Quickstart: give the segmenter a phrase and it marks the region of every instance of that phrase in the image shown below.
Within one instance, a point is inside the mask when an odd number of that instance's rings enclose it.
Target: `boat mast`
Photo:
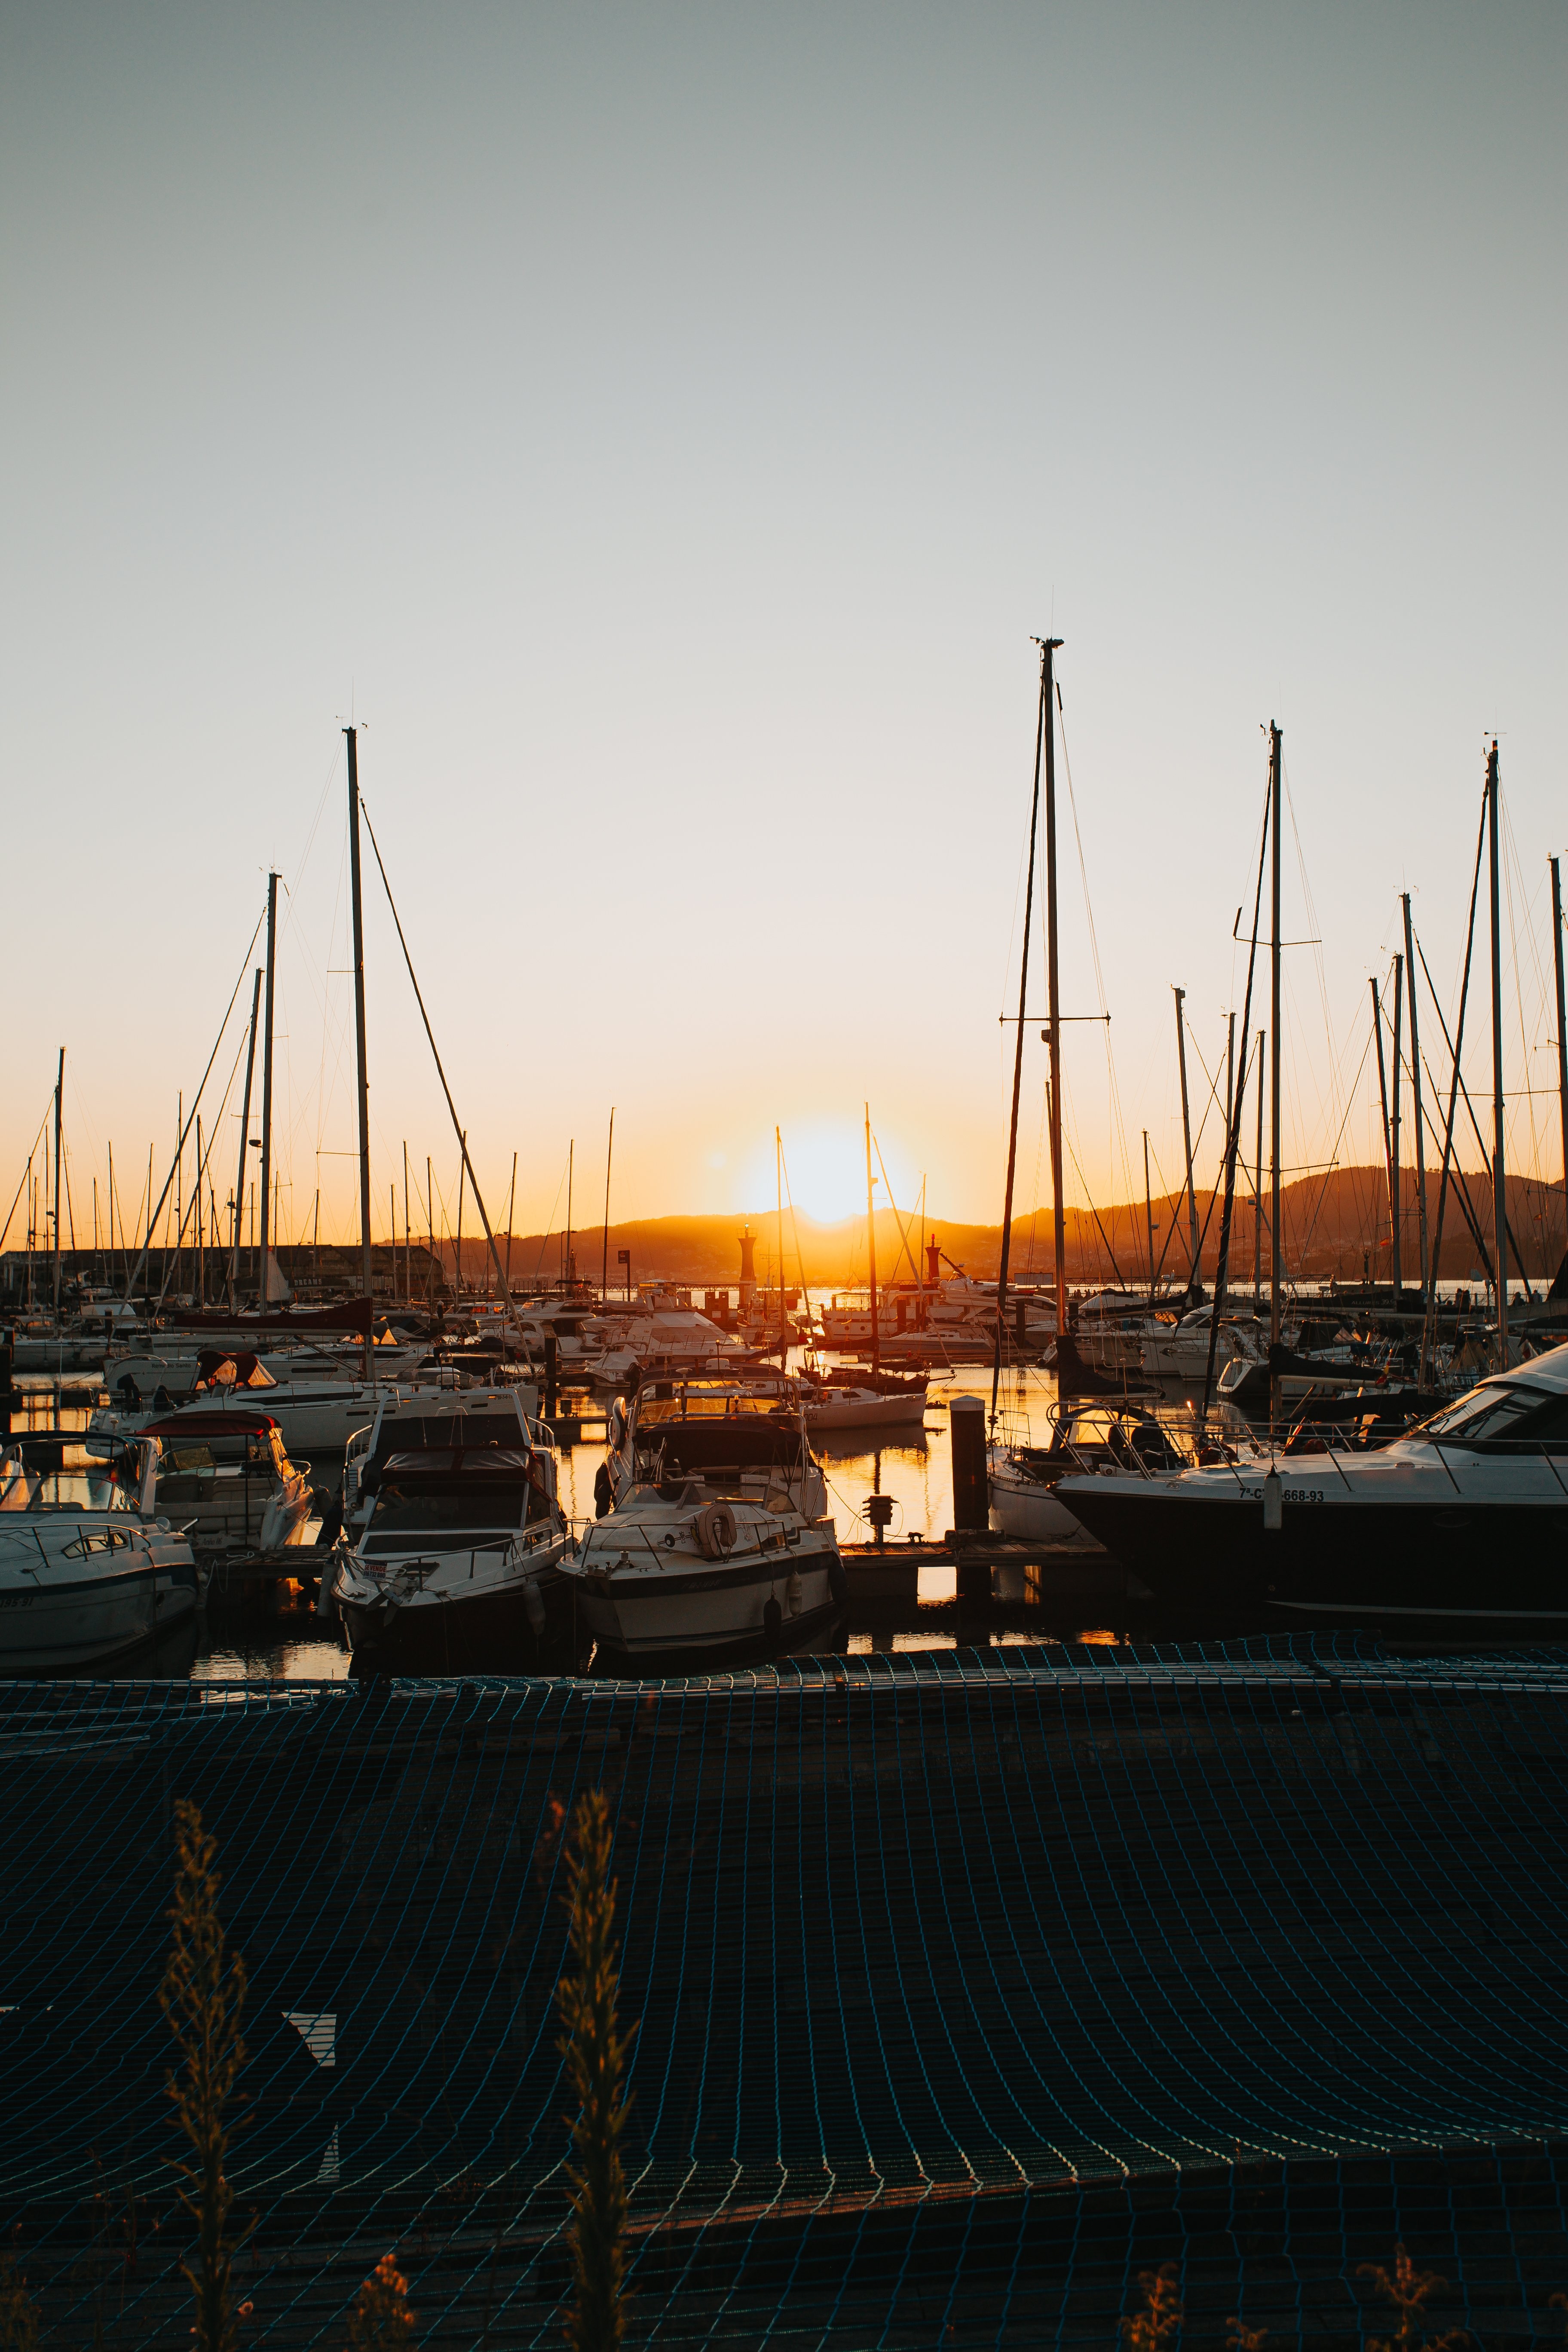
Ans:
[[[1558,857],[1554,856],[1549,859],[1552,878],[1552,919],[1560,1097],[1563,1150],[1564,1212],[1568,1219],[1568,1023],[1565,1019],[1565,1009],[1563,910]],[[1568,1237],[1565,1237],[1563,1265],[1568,1267]]]
[[[202,1188],[204,1171],[202,1123],[198,1113],[196,1117],[196,1155],[195,1249],[197,1302],[198,1311],[205,1309],[205,1239],[203,1217]]]
[[[270,1286],[268,1256],[272,1239],[270,1223],[271,1200],[271,1152],[276,930],[278,872],[271,870],[268,876],[267,940],[263,1050],[261,1146],[260,1303],[264,1312],[268,1302]]]
[[[1487,787],[1489,812],[1489,877],[1490,925],[1494,1139],[1493,1165],[1494,1213],[1500,1365],[1508,1363],[1507,1228],[1500,970],[1500,782],[1498,743],[1494,737],[1489,753]]]
[[[1457,1107],[1461,1083],[1461,1055],[1472,961],[1481,861],[1486,841],[1489,808],[1484,793],[1476,852],[1467,930],[1467,943],[1455,1033],[1452,1042],[1453,1065],[1432,1248],[1432,1283],[1424,1320],[1418,1379],[1425,1387],[1434,1341],[1442,1242]],[[1427,981],[1447,1037],[1447,1028],[1428,970]]]
[[[53,1307],[58,1337],[61,1303],[62,1271],[61,1266],[61,1241],[63,1076],[65,1048],[59,1048],[58,1075],[54,1105],[55,1177],[54,1200]]]
[[[1154,1297],[1154,1259],[1152,1241],[1153,1229],[1150,1181],[1148,1130],[1143,1129],[1142,1136],[1145,1180],[1147,1261],[1149,1270],[1150,1297],[1152,1304]]]
[[[373,1297],[369,1127],[360,830],[360,806],[357,773],[357,728],[351,726],[343,730],[346,738],[355,1022],[362,1277],[366,1316],[363,1341],[363,1371],[367,1380],[372,1374]]]
[[[1373,975],[1369,982],[1372,998],[1374,1041],[1376,1049],[1384,1162],[1385,1184],[1388,1191],[1391,1224],[1393,1213],[1393,1190],[1388,1092],[1381,1021],[1382,1012],[1377,979]]]
[[[1271,1069],[1271,1259],[1270,1351],[1281,1339],[1283,1261],[1280,1211],[1282,977],[1281,909],[1281,839],[1283,807],[1282,733],[1277,724],[1270,723],[1272,807],[1271,869],[1271,1031],[1273,1041]],[[1270,1374],[1270,1424],[1279,1422],[1279,1374]]]
[[[781,1129],[775,1124],[775,1182],[777,1201],[777,1217],[779,1275],[779,1349],[781,1376],[786,1369],[788,1342],[784,1294],[784,1264],[783,1213],[782,1139]]]
[[[1056,850],[1056,805],[1054,752],[1055,726],[1053,655],[1063,640],[1047,639],[1042,647],[1046,799],[1046,866],[1049,1055],[1049,1117],[1052,1177],[1057,1328],[1059,1335],[1068,1331],[1068,1311],[1060,1072],[1058,899]]]
[[[1392,1097],[1390,1158],[1390,1209],[1394,1306],[1397,1312],[1402,1287],[1400,1143],[1400,1063],[1401,1055],[1404,962],[1402,954],[1394,954],[1394,993],[1392,1060],[1390,1072]]]
[[[1050,648],[1057,641],[1032,640],[1041,646],[1040,680],[1026,878],[1024,929],[999,1269],[991,1412],[993,1423],[995,1420],[1005,1338],[1006,1297],[1033,913],[1033,900],[1042,761],[1049,730],[1048,705],[1051,679]],[[1054,896],[1047,957],[1050,1023],[1047,1035],[1050,1049],[1053,1079],[1057,1067]],[[1053,1187],[1057,1207],[1058,1294],[1061,1265],[1058,1132],[1053,1106],[1051,1121]],[[869,1198],[869,1142],[868,1117],[868,1182]],[[1058,1307],[1058,1331],[1067,1328]]]
[[[609,1119],[607,1149],[601,1280],[601,1307],[607,1301],[607,1265],[608,1215],[610,1201],[615,1108],[612,1105]],[[509,1206],[508,1248],[510,1259],[511,1213]],[[515,1187],[516,1156],[514,1152],[513,1170],[513,1193]]]
[[[868,1102],[865,1106],[865,1125],[868,1207],[868,1235],[871,1351],[873,1374],[879,1373],[880,1368],[879,1316],[875,1248],[873,1181],[871,1169],[871,1139]],[[781,1255],[781,1313],[782,1309],[782,1258]],[[781,1219],[781,1254],[782,1249],[782,1223]]]
[[[1262,1183],[1263,1160],[1264,1085],[1267,1057],[1267,1033],[1261,1029],[1258,1034],[1258,1107],[1256,1148],[1254,1204],[1255,1251],[1254,1255],[1254,1311],[1260,1309],[1262,1300],[1261,1272],[1261,1255],[1263,1202]]]
[[[1174,994],[1189,1223],[1190,1288],[1195,1289],[1198,1278],[1199,1241],[1195,1202],[1187,1076],[1184,1052],[1184,989],[1174,987]]]
[[[1409,891],[1402,894],[1405,946],[1405,958],[1408,982],[1409,1049],[1413,1095],[1413,1118],[1415,1129],[1420,1276],[1424,1308],[1430,1278],[1426,1191],[1426,1186],[1416,983]]]
[[[261,988],[264,974],[258,967],[255,972],[241,1117],[241,1132],[234,1211],[231,1219],[229,1282],[229,1312],[237,1314],[239,1259],[243,1231],[243,1210],[247,1161],[249,1117]]]

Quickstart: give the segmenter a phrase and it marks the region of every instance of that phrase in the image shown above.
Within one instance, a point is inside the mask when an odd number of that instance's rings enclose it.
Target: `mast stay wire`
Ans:
[[[1072,775],[1060,680],[1053,678],[1068,800],[1080,872],[1080,878],[1100,1024],[1104,1037],[1110,1112],[1114,1136],[1120,1150],[1128,1198],[1132,1198],[1133,1181],[1115,1068],[1109,1010],[1087,873],[1087,868]]]
[[[29,1149],[19,1182],[4,1229],[0,1229],[0,1248],[4,1245],[12,1220],[31,1171],[34,1158],[46,1134],[53,1108],[53,1089],[51,1088],[34,1143]]]

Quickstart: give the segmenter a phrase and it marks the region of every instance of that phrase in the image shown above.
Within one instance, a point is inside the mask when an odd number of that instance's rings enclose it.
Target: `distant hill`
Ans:
[[[1298,1180],[1281,1190],[1285,1266],[1294,1277],[1388,1278],[1391,1271],[1386,1178],[1383,1168],[1352,1167]],[[608,1271],[612,1290],[626,1278],[617,1253],[627,1250],[633,1283],[657,1278],[685,1286],[735,1286],[740,1277],[739,1235],[747,1224],[756,1238],[757,1280],[773,1281],[777,1250],[777,1215],[771,1210],[744,1216],[675,1216],[611,1224],[608,1236]],[[1135,1286],[1149,1281],[1145,1208],[1142,1202],[1094,1211],[1068,1208],[1066,1222],[1068,1278],[1075,1284],[1121,1279]],[[785,1211],[784,1236],[786,1282],[819,1288],[848,1287],[867,1280],[865,1219],[826,1225]],[[1510,1222],[1531,1278],[1554,1274],[1565,1246],[1562,1191],[1514,1177],[1508,1187]],[[1489,1178],[1471,1169],[1450,1182],[1439,1275],[1462,1280],[1482,1263],[1465,1215],[1464,1194],[1490,1249],[1491,1205]],[[1000,1256],[1001,1227],[947,1222],[928,1218],[924,1234],[940,1242],[944,1275],[956,1265],[976,1278],[994,1278]],[[1017,1282],[1050,1280],[1053,1224],[1048,1205],[1014,1223],[1010,1277]],[[1165,1279],[1185,1279],[1189,1233],[1184,1194],[1153,1201],[1155,1272]],[[875,1223],[879,1280],[910,1282],[921,1242],[918,1215],[906,1219],[902,1234],[891,1211],[881,1210]],[[510,1244],[510,1287],[524,1289],[560,1279],[564,1239],[558,1234],[514,1235]],[[1238,1180],[1231,1243],[1231,1282],[1251,1281],[1255,1223],[1250,1185]],[[1402,1273],[1407,1282],[1418,1278],[1419,1255],[1415,1173],[1403,1171],[1401,1231]],[[1197,1199],[1203,1279],[1213,1280],[1224,1203],[1202,1189]],[[597,1284],[605,1252],[603,1227],[594,1226],[572,1237],[577,1273]],[[464,1234],[461,1260],[466,1281],[485,1283],[486,1244]],[[1436,1221],[1437,1183],[1428,1173],[1429,1220]],[[1267,1281],[1269,1253],[1266,1198],[1262,1271]],[[437,1253],[452,1266],[449,1240]]]

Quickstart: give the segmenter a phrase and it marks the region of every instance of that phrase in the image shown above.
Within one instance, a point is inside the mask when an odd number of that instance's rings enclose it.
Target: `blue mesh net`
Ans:
[[[1217,1649],[1030,1646],[795,1662],[770,1672],[659,1681],[6,1686],[0,1694],[6,1930],[0,1959],[0,2209],[57,2342],[181,2343],[189,2322],[169,2160],[181,2153],[163,2085],[172,2045],[154,1996],[167,1947],[174,1799],[194,1799],[219,1842],[224,1922],[250,1974],[236,2160],[247,2343],[339,2343],[359,2281],[393,2247],[430,2341],[558,2344],[566,2292],[565,2109],[552,1993],[564,1967],[563,1823],[584,1788],[603,1786],[615,1819],[625,2018],[637,2021],[628,2137],[634,2342],[795,2345],[1111,2344],[1143,2269],[1177,2263],[1189,2341],[1222,2341],[1230,2314],[1290,2342],[1391,2332],[1360,2263],[1390,2262],[1396,2240],[1449,2281],[1432,2318],[1489,2341],[1561,2336],[1568,2258],[1562,2182],[1568,2044],[1557,1900],[1567,1827],[1568,1650],[1395,1659],[1369,1643],[1266,1641]]]

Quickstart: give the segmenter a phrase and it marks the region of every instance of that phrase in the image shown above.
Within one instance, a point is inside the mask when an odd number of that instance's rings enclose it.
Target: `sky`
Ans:
[[[356,1230],[343,724],[358,722],[361,782],[491,1220],[531,1231],[560,1224],[573,1139],[576,1222],[602,1215],[607,1119],[616,1107],[612,1215],[754,1210],[773,1199],[776,1125],[799,1205],[829,1217],[864,1202],[863,1104],[902,1207],[995,1220],[1002,1207],[1037,677],[1033,635],[1058,635],[1062,990],[1065,1032],[1069,1197],[1122,1200],[1180,1180],[1173,985],[1185,987],[1200,1180],[1217,1161],[1219,1117],[1203,1109],[1247,976],[1231,929],[1252,891],[1271,719],[1285,730],[1287,964],[1285,1159],[1291,1169],[1382,1156],[1368,984],[1398,949],[1402,888],[1452,1021],[1489,730],[1503,767],[1510,1154],[1560,1182],[1546,855],[1563,849],[1563,216],[1568,19],[1559,5],[1067,6],[96,6],[0,12],[0,268],[5,322],[3,642],[9,1005],[0,1189],[18,1184],[67,1046],[66,1128],[78,1239],[112,1141],[125,1221],[196,1095],[274,866],[282,877],[275,1128],[284,1235]],[[457,1145],[367,841],[365,929],[374,1198],[381,1231],[409,1148],[414,1229],[455,1213]],[[236,1181],[245,984],[202,1100],[218,1201]],[[1044,1046],[1027,1030],[1017,1201],[1041,1192]],[[1480,1002],[1466,1061],[1484,1119],[1490,1031]]]

